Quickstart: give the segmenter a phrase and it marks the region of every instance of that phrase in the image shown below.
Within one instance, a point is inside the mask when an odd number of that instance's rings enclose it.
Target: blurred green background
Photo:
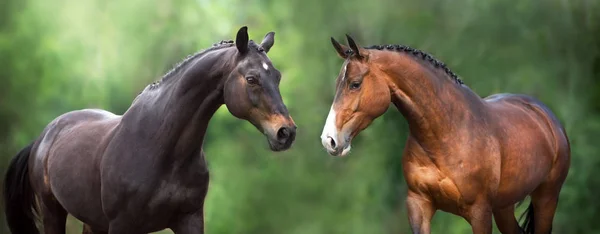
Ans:
[[[333,97],[334,83],[342,62],[336,55],[329,41],[331,35],[344,42],[344,33],[350,33],[364,46],[376,44],[404,44],[427,51],[448,65],[469,87],[482,96],[500,92],[523,93],[537,97],[550,107],[565,125],[572,144],[572,168],[562,191],[554,226],[555,233],[600,233],[600,177],[596,174],[600,164],[600,2],[584,0],[513,1],[501,0],[418,0],[357,0],[335,1],[309,0],[284,1],[276,0],[179,0],[175,1],[143,0],[0,0],[0,171],[3,175],[10,160],[20,149],[33,140],[52,119],[67,111],[84,108],[102,108],[121,115],[141,90],[186,56],[223,39],[233,39],[240,26],[248,25],[251,38],[259,42],[267,31],[276,31],[275,45],[268,55],[283,74],[281,89],[285,101],[299,128],[297,141],[291,150],[279,153],[270,152],[264,138],[249,123],[234,119],[223,106],[212,119],[205,146],[211,173],[211,182],[206,204],[206,233],[373,234],[410,233],[404,201],[406,188],[401,171],[401,154],[408,131],[404,118],[393,107],[354,141],[352,154],[344,158],[331,158],[322,148],[319,137]],[[433,220],[433,233],[470,233],[470,226],[461,218],[438,211]],[[68,223],[69,233],[81,233],[81,224],[71,217]],[[8,233],[3,216],[0,220],[0,233]]]

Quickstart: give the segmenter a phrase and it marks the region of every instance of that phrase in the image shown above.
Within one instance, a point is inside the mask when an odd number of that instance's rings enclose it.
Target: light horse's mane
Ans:
[[[445,74],[449,76],[454,82],[460,85],[464,85],[464,82],[453,72],[442,62],[438,60],[429,54],[423,51],[403,45],[397,45],[393,44],[391,45],[374,45],[363,48],[367,49],[386,50],[388,51],[403,52],[413,58],[426,62],[431,65],[436,69],[442,70]],[[350,50],[345,53],[354,53]]]

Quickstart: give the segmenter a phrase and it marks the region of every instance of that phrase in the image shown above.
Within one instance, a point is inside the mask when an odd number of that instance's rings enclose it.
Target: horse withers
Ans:
[[[544,104],[530,96],[518,94],[497,94],[482,99],[465,85],[462,81],[442,63],[422,51],[405,46],[395,45],[360,47],[351,37],[347,36],[349,47],[340,44],[331,37],[332,45],[344,62],[336,81],[335,97],[321,136],[322,145],[333,156],[344,156],[350,152],[352,139],[386,111],[390,103],[394,104],[407,120],[409,127],[409,133],[402,158],[404,176],[408,186],[406,204],[413,233],[430,233],[430,222],[437,209],[461,216],[471,224],[473,233],[492,233],[492,215],[501,233],[550,233],[560,191],[567,176],[570,164],[570,144],[565,130],[555,115]],[[520,226],[514,215],[515,204],[525,199],[527,195],[531,196],[524,227]]]
[[[267,33],[260,45],[250,40],[245,26],[238,31],[235,41],[223,41],[210,48],[190,56],[168,73],[158,82],[148,86],[137,96],[127,111],[121,116],[102,110],[88,109],[69,112],[53,120],[43,131],[40,137],[22,150],[12,161],[6,174],[4,188],[5,211],[10,230],[15,234],[37,234],[34,215],[39,212],[45,234],[64,234],[67,213],[84,222],[84,232],[118,234],[147,233],[169,228],[178,234],[204,233],[203,207],[209,181],[209,176],[202,145],[209,121],[217,109],[224,103],[232,115],[250,122],[265,135],[271,150],[282,151],[290,148],[295,139],[296,127],[283,102],[279,89],[281,74],[273,65],[267,55],[274,43],[274,32]]]

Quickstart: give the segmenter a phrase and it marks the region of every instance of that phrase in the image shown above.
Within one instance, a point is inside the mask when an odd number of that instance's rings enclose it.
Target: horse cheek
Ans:
[[[248,103],[247,96],[247,92],[242,83],[238,80],[232,82],[226,87],[225,94],[225,103],[230,113],[236,117],[240,118],[244,118],[248,116],[250,107]]]

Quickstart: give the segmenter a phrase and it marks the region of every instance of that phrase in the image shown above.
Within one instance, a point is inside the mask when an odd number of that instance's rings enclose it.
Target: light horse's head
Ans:
[[[242,27],[238,32],[236,37],[235,44],[237,50],[235,56],[236,64],[234,69],[228,76],[224,86],[224,102],[231,114],[238,118],[247,120],[254,125],[257,129],[265,134],[269,143],[271,150],[276,151],[286,150],[290,148],[295,139],[297,127],[289,114],[280,94],[279,86],[281,78],[281,73],[273,65],[267,55],[274,43],[274,32],[267,33],[262,42],[258,45],[248,39],[247,27]]]
[[[391,95],[390,90],[386,76],[376,65],[370,62],[371,52],[359,46],[351,37],[347,35],[347,39],[349,47],[339,44],[335,39],[331,38],[331,41],[338,55],[345,60],[336,81],[336,88],[334,100],[325,124],[321,137],[322,144],[329,154],[336,156],[344,156],[349,153],[352,139],[368,126],[375,119],[383,114],[387,109],[391,101]]]

